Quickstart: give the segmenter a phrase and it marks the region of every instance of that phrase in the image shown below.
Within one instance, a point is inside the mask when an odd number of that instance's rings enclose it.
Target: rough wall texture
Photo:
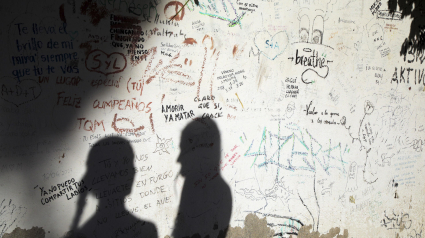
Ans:
[[[30,229],[22,229],[18,227],[17,227],[10,233],[5,233],[3,236],[3,238],[45,238],[46,236],[46,234],[43,228],[37,227],[33,227]]]
[[[297,237],[300,238],[348,238],[349,236],[348,230],[346,229],[345,228],[343,234],[340,234],[340,228],[336,227],[337,228],[332,228],[325,234],[321,234],[317,231],[312,231],[312,225],[307,225],[309,226],[302,226],[300,230]],[[295,238],[296,237],[290,236],[291,238]]]
[[[267,223],[266,218],[259,219],[256,215],[251,213],[252,214],[249,214],[245,217],[244,226],[243,228],[236,226],[238,227],[230,227],[227,234],[226,238],[258,238],[262,237],[266,238],[273,237],[274,233],[272,229],[267,226]]]

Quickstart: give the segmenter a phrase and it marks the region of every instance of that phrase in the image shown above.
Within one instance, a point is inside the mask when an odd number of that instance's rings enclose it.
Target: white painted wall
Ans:
[[[216,237],[227,225],[244,227],[245,216],[252,213],[266,220],[276,237],[287,237],[298,232],[302,225],[312,225],[312,230],[325,234],[335,227],[348,230],[348,237],[422,237],[424,218],[424,106],[423,53],[408,52],[406,56],[400,55],[403,43],[410,33],[412,20],[409,16],[401,20],[399,8],[392,19],[385,15],[389,7],[386,1],[350,1],[346,0],[288,1],[200,0],[198,6],[191,0],[173,21],[168,21],[184,3],[165,0],[81,1],[19,1],[2,3],[0,37],[3,48],[1,57],[0,146],[0,238],[18,228],[42,227],[46,237],[64,237],[69,230],[83,232],[89,237],[112,237],[129,227],[137,227],[133,237],[156,237],[191,235],[195,233]],[[126,145],[112,145],[112,141],[125,141]],[[202,118],[215,117],[216,130],[213,122]],[[64,195],[54,197],[61,189]]]

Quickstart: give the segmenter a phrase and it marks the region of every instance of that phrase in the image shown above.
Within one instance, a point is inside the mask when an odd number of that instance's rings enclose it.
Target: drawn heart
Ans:
[[[272,60],[273,60],[278,56],[283,53],[287,46],[289,42],[288,34],[284,31],[279,32],[272,36],[266,31],[262,31],[257,33],[254,40],[254,43],[258,49],[263,55]]]
[[[105,75],[118,73],[123,71],[126,68],[127,64],[126,58],[123,53],[115,52],[109,54],[97,49],[90,52],[89,53],[86,58],[85,63],[86,68],[90,71],[97,72]]]
[[[1,92],[0,97],[4,100],[17,106],[17,107],[23,104],[34,100],[38,98],[41,94],[42,90],[40,84],[34,80],[30,79],[21,80],[20,82],[16,82],[16,80],[8,77],[3,77],[9,80],[1,80],[6,83],[1,83]]]

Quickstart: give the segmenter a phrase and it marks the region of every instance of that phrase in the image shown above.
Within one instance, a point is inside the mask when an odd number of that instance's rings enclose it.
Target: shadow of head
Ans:
[[[217,125],[213,120],[208,118],[200,121],[193,121],[186,126],[182,133],[180,144],[180,149],[181,151],[177,161],[181,164],[181,174],[184,176],[199,175],[199,173],[204,173],[213,170],[218,171],[220,159],[220,151],[221,147],[220,142],[220,134]]]
[[[135,174],[134,171],[134,153],[132,148],[128,141],[125,139],[117,137],[109,137],[101,140],[94,144],[89,153],[87,164],[87,171],[84,180],[88,182],[92,189],[95,193],[102,192],[106,190],[115,189],[116,193],[109,195],[116,198],[119,197],[123,198],[125,196],[131,194],[131,189]]]
[[[173,232],[173,237],[179,238],[184,237],[225,237],[229,225],[232,207],[232,200],[230,188],[220,175],[220,162],[221,140],[219,131],[215,122],[210,119],[204,119],[190,122],[182,132],[180,147],[181,151],[178,160],[181,165],[181,173],[185,178],[180,201],[178,216],[176,217],[175,226]]]

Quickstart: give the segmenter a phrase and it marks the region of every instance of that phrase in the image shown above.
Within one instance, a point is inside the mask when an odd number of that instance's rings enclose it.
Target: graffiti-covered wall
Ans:
[[[425,137],[425,82],[424,53],[425,5],[423,1],[373,0],[91,0],[38,1],[18,0],[4,2],[0,7],[0,38],[2,49],[0,69],[0,237],[71,238],[148,237],[156,238],[207,237],[235,238],[254,237],[424,237],[425,183],[424,141]]]

